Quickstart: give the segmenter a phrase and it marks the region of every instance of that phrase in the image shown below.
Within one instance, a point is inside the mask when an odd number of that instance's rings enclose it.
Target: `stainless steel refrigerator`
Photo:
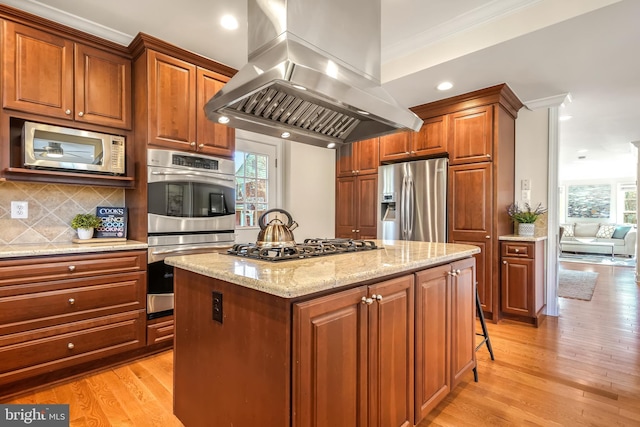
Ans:
[[[447,216],[446,207],[448,158],[439,158],[379,166],[378,179],[378,238],[388,240],[405,240],[443,242],[447,242]]]

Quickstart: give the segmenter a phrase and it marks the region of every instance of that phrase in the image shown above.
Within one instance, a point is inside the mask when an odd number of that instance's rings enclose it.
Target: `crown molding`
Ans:
[[[558,107],[559,106],[566,102],[572,102],[572,97],[570,93],[564,93],[562,94],[556,95],[537,99],[523,102],[524,106],[531,111],[546,108]]]
[[[133,40],[134,36],[127,34],[86,19],[71,14],[44,4],[34,0],[3,0],[3,3],[7,5],[73,28],[116,43],[121,45],[126,46]]]
[[[532,5],[542,0],[495,0],[487,4],[472,10],[430,29],[411,36],[411,39],[406,39],[391,45],[383,47],[382,52],[382,62],[386,62],[406,55],[430,45],[434,44],[455,34],[465,32],[491,21],[508,15],[521,9]]]

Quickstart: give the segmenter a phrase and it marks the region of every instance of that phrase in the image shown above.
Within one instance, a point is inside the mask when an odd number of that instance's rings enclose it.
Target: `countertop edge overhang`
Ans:
[[[124,242],[119,242],[71,243],[45,243],[23,244],[8,244],[0,245],[0,259],[19,258],[23,257],[42,256],[76,254],[83,254],[99,252],[123,251],[130,250],[147,249],[149,245],[145,242],[141,242],[133,240],[128,240]]]
[[[271,262],[257,260],[221,253],[210,253],[169,257],[164,262],[175,267],[284,298],[296,298],[320,292],[405,272],[411,272],[469,257],[480,252],[480,248],[470,245],[443,243],[375,240],[380,249],[296,260]]]

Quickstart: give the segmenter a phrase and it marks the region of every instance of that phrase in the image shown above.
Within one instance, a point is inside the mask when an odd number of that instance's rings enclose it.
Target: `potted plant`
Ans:
[[[541,214],[545,213],[547,209],[542,207],[540,202],[533,210],[528,202],[524,204],[524,208],[520,208],[519,204],[513,203],[506,208],[507,212],[513,222],[518,224],[518,234],[525,236],[534,236],[535,222]]]
[[[78,214],[72,219],[71,223],[71,227],[77,230],[78,238],[83,240],[92,238],[94,229],[95,228],[101,225],[101,219],[94,214],[88,213],[84,214]]]

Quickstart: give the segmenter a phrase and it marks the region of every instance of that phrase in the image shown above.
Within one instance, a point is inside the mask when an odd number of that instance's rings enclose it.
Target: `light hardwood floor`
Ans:
[[[590,302],[560,298],[561,316],[546,319],[539,328],[506,321],[499,324],[487,324],[496,359],[491,361],[485,346],[478,351],[479,382],[474,384],[472,374],[423,421],[419,426],[580,426],[640,426],[640,287],[635,283],[635,269],[563,262],[560,268],[597,271],[599,275],[593,298]],[[167,352],[61,385],[45,388],[5,403],[70,403],[71,426],[182,426],[172,414],[172,351]]]

